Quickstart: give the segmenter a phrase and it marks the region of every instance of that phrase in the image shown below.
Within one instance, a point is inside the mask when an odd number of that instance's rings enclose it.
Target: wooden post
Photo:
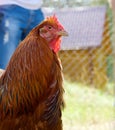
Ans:
[[[114,22],[113,27],[114,25],[113,30],[112,44],[113,43],[112,45],[113,49],[113,57],[114,61],[113,59],[114,65],[114,71],[113,69],[114,77],[114,81],[115,79],[115,0],[108,0],[111,8],[112,8],[113,16],[113,24]]]

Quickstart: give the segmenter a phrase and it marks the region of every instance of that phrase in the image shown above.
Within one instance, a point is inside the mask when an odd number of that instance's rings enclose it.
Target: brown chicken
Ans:
[[[52,16],[47,18],[40,24],[33,29],[28,35],[19,45],[11,58],[9,63],[6,69],[0,78],[0,130],[62,130],[61,111],[64,105],[63,100],[63,94],[62,79],[61,68],[59,60],[57,54],[60,48],[61,36],[67,36],[68,34],[64,29],[55,16]]]

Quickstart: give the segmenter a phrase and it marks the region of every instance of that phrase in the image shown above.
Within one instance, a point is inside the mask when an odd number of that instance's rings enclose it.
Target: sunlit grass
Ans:
[[[64,83],[64,87],[65,91],[64,97],[66,105],[66,106],[63,113],[63,121],[65,126],[68,125],[69,127],[73,126],[89,124],[96,124],[111,121],[115,120],[114,105],[114,97],[113,95],[106,92],[103,92],[97,89],[87,87],[80,85],[69,83],[65,81]]]

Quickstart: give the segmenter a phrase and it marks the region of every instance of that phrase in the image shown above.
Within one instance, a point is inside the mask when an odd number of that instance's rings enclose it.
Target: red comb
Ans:
[[[58,27],[64,28],[63,27],[59,21],[58,20],[55,14],[52,16],[50,16],[46,18],[46,20],[52,23],[54,23],[58,25]]]

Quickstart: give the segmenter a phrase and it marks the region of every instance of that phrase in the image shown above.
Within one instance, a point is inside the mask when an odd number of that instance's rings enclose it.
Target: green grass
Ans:
[[[64,84],[65,93],[64,96],[66,106],[63,112],[63,119],[64,125],[68,125],[69,127],[74,126],[74,127],[79,125],[92,124],[96,124],[111,121],[115,120],[114,105],[114,97],[113,95],[106,92],[103,92],[99,90],[93,88],[85,87],[84,86],[72,83],[69,83],[65,81]]]

